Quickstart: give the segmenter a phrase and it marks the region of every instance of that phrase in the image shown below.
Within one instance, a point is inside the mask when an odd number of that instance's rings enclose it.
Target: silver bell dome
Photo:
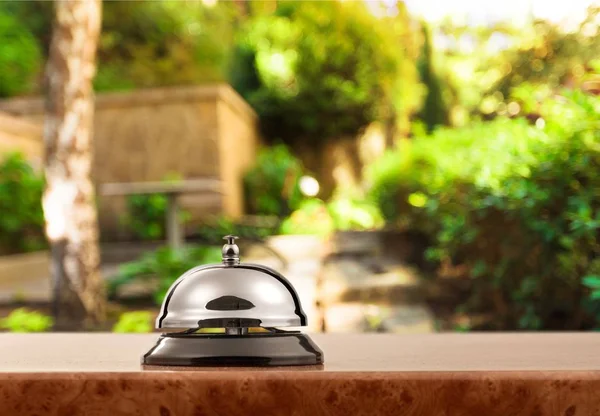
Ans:
[[[260,265],[240,263],[238,247],[234,240],[238,237],[226,236],[227,242],[222,249],[223,263],[196,267],[186,272],[173,283],[164,299],[156,324],[157,329],[233,328],[261,327],[265,328],[299,326],[305,326],[307,320],[296,291],[288,280],[276,271]]]

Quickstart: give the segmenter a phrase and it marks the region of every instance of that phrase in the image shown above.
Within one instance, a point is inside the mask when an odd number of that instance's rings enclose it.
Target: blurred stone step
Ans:
[[[347,302],[357,302],[378,304],[382,303],[393,304],[416,304],[421,303],[424,297],[424,291],[417,271],[407,266],[401,265],[396,265],[383,273],[374,273],[361,262],[349,259],[341,259],[325,264],[322,269],[318,290],[320,303],[324,305]]]
[[[379,232],[365,231],[339,231],[333,234],[328,243],[329,256],[350,255],[366,255],[364,254],[377,255],[381,250],[381,238]]]
[[[267,238],[265,245],[275,252],[287,262],[295,262],[303,260],[315,260],[320,261],[324,256],[326,248],[326,243],[324,239],[317,236],[309,235],[278,235]]]
[[[435,321],[433,315],[429,309],[422,305],[397,305],[391,306],[356,303],[349,303],[329,305],[322,311],[325,322],[325,331],[333,333],[348,332],[384,332],[402,334],[427,333],[435,331]]]

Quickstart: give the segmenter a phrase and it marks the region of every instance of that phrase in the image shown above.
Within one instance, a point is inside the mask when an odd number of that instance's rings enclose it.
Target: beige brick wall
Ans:
[[[243,173],[255,158],[257,143],[257,117],[253,110],[227,85],[154,89],[123,93],[102,94],[97,96],[94,132],[94,180],[98,185],[113,182],[157,181],[175,173],[184,178],[219,177],[224,183],[224,196],[208,198],[191,195],[183,198],[183,206],[192,213],[192,224],[208,213],[224,213],[234,217],[242,214],[243,202],[241,180]],[[43,121],[43,103],[41,99],[26,98],[0,101],[0,110],[38,125]],[[119,229],[119,219],[124,213],[125,204],[123,198],[111,197],[100,197],[99,201],[100,219],[105,234],[112,234]],[[41,141],[38,147],[33,146],[31,152],[41,154]]]

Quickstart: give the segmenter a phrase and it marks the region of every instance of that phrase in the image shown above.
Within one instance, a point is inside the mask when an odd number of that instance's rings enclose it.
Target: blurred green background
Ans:
[[[241,178],[245,191],[246,218],[211,217],[190,236],[194,244],[177,253],[169,249],[148,250],[141,259],[121,266],[109,285],[109,297],[130,281],[158,281],[151,298],[159,302],[168,286],[179,274],[198,263],[219,261],[219,251],[211,249],[223,234],[235,233],[251,241],[263,242],[271,235],[311,235],[330,240],[350,232],[407,236],[418,255],[409,259],[398,255],[398,261],[413,267],[427,293],[423,301],[435,314],[435,327],[442,330],[588,330],[600,327],[600,8],[589,2],[569,2],[569,7],[547,5],[543,2],[502,2],[502,8],[487,2],[461,1],[454,7],[433,1],[160,1],[104,2],[95,91],[99,92],[227,82],[257,111],[263,145],[252,168]],[[52,3],[43,1],[0,1],[0,98],[40,95],[52,24]],[[19,154],[0,154],[0,256],[43,249],[42,176]],[[122,226],[130,228],[138,241],[163,239],[166,199],[160,195],[129,197]],[[1,324],[10,330],[45,330],[53,324],[31,311],[16,309]],[[350,180],[336,178],[325,155],[332,145],[348,148],[346,166]],[[115,331],[149,331],[150,312],[124,314]],[[22,301],[12,299],[5,315]],[[22,325],[29,312],[34,325]]]

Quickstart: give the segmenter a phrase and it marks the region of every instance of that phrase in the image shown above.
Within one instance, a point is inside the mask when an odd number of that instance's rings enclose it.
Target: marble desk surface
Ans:
[[[272,414],[293,415],[372,415],[459,416],[600,416],[600,333],[569,333],[521,334],[507,333],[402,335],[380,334],[311,334],[324,353],[325,364],[322,368],[282,367],[265,371],[254,368],[218,368],[175,371],[171,368],[148,371],[140,366],[140,358],[154,343],[158,334],[123,335],[119,334],[88,333],[84,334],[0,334],[0,415],[155,415],[159,416]]]

